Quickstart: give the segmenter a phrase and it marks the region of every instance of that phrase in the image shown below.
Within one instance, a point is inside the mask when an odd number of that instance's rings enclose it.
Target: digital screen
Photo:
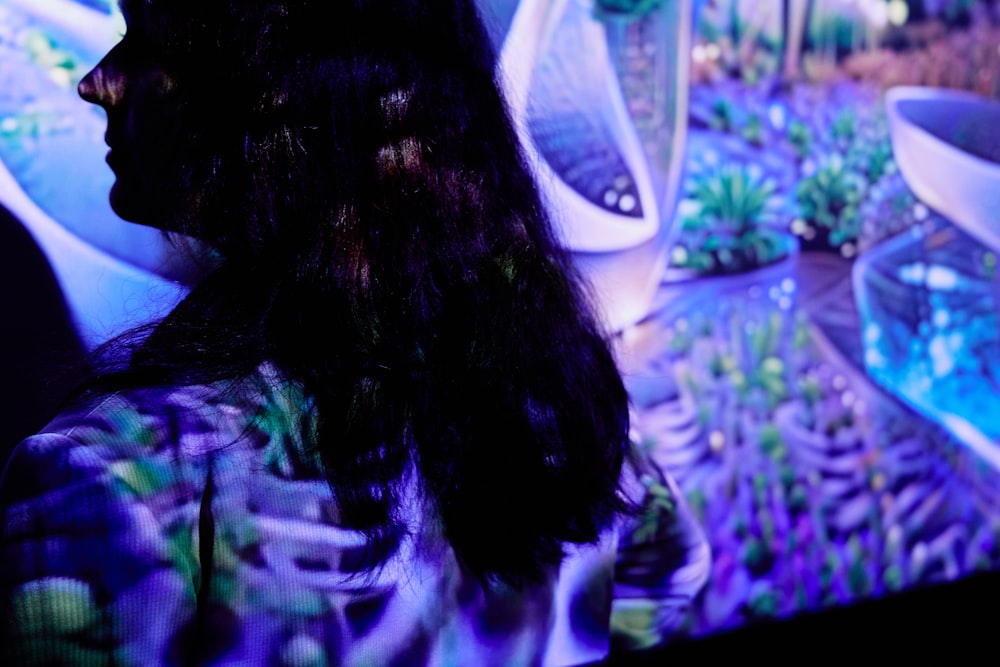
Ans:
[[[677,482],[705,531],[714,556],[709,577],[676,633],[699,636],[961,578],[1000,566],[1000,324],[998,316],[997,254],[1000,250],[1000,3],[959,1],[661,2],[484,2],[480,3],[497,42],[511,109],[562,236],[593,286],[615,341],[633,408],[635,437]],[[120,16],[111,1],[0,0],[0,198],[33,236],[60,282],[71,318],[85,347],[168,308],[182,294],[160,233],[117,220],[106,202],[113,175],[104,163],[104,113],[76,96],[75,85],[123,30]]]

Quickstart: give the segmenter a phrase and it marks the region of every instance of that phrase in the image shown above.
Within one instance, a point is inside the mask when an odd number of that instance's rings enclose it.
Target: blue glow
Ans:
[[[869,372],[881,384],[948,429],[960,440],[968,441],[970,428],[993,442],[1000,439],[1000,395],[998,391],[1000,336],[995,283],[991,277],[985,249],[960,231],[942,226],[936,233],[906,235],[873,250],[859,260],[855,268],[860,312],[863,322],[864,359]],[[951,428],[956,423],[963,424],[961,429]]]

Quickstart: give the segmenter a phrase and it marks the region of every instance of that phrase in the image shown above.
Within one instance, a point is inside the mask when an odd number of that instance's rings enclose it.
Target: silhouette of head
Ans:
[[[494,56],[471,1],[435,2],[409,0],[121,0],[127,34],[79,84],[81,97],[107,110],[109,163],[117,178],[110,197],[113,208],[123,219],[193,235],[228,256],[315,241],[316,230],[368,214],[359,205],[385,212],[378,199],[388,191],[403,195],[447,189],[446,198],[477,186],[468,169],[490,158],[486,154],[499,144],[516,157],[502,102],[493,82]]]
[[[105,139],[110,149],[107,160],[116,177],[110,196],[112,207],[124,220],[163,227],[167,213],[169,184],[176,182],[177,174],[170,172],[182,161],[179,124],[181,103],[173,76],[167,69],[166,53],[157,44],[151,4],[140,1],[125,0],[121,5],[127,24],[127,34],[80,82],[78,90],[82,98],[101,107],[107,112],[108,124]]]
[[[81,95],[107,109],[111,162],[118,178],[111,200],[123,218],[194,236],[218,253],[219,263],[129,360],[128,377],[161,383],[245,376],[267,359],[301,384],[315,402],[316,427],[304,426],[303,440],[315,440],[345,524],[372,531],[393,526],[397,483],[409,465],[417,461],[427,495],[435,500],[454,551],[474,573],[515,580],[536,578],[562,558],[564,541],[592,542],[621,507],[616,492],[629,429],[626,396],[607,346],[576,282],[568,256],[558,246],[495,79],[496,56],[471,0],[122,0],[129,32],[81,84]]]

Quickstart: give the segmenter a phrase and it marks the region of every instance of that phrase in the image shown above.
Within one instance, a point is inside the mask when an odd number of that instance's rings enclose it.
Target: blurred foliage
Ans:
[[[859,208],[867,188],[866,178],[848,168],[841,156],[835,154],[827,159],[815,172],[798,183],[795,194],[801,216],[807,226],[804,236],[808,241],[816,238],[822,245],[825,241],[832,248],[838,248],[848,242],[856,241],[861,231]],[[817,236],[809,237],[810,231]]]
[[[772,263],[788,254],[784,236],[765,224],[772,218],[769,205],[775,190],[774,184],[755,176],[743,166],[727,165],[716,169],[710,169],[689,179],[688,196],[693,205],[691,214],[685,216],[678,245],[674,250],[674,265],[689,268],[701,273],[736,273]]]
[[[665,0],[595,0],[595,6],[598,16],[602,15],[623,16],[638,18],[645,16],[658,8]]]
[[[59,47],[46,33],[39,29],[35,28],[27,31],[23,44],[24,49],[33,63],[47,72],[50,79],[63,87],[74,88],[85,73],[86,69],[77,55]]]
[[[794,150],[799,159],[804,159],[811,154],[813,146],[813,134],[809,125],[802,121],[797,119],[791,121],[788,125],[787,137]]]
[[[756,147],[761,148],[764,144],[763,123],[759,114],[750,114],[745,124],[741,130],[741,135],[747,142]]]

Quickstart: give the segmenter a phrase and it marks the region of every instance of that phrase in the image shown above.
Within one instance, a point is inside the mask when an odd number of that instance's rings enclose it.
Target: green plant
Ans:
[[[874,183],[887,174],[893,161],[893,154],[891,143],[887,140],[862,144],[856,141],[853,156],[860,171],[864,173],[870,182]]]
[[[773,424],[765,424],[761,429],[759,443],[762,452],[776,462],[780,463],[787,457],[787,448],[782,437],[779,429]]]
[[[735,123],[732,104],[724,98],[720,98],[712,105],[712,114],[709,122],[711,127],[716,130],[723,132],[730,132],[734,129]]]
[[[749,343],[748,348],[754,359],[762,361],[770,357],[781,357],[781,348],[782,318],[778,312],[771,312],[765,322],[757,324],[749,331]]]
[[[952,0],[946,4],[942,13],[942,17],[948,25],[966,27],[971,21],[972,13],[976,4],[976,0]]]
[[[813,136],[812,131],[806,123],[798,120],[793,120],[788,125],[788,140],[801,160],[809,156],[812,150],[813,142]]]
[[[803,351],[807,349],[811,343],[812,337],[810,330],[810,324],[808,318],[800,311],[797,315],[793,329],[792,338],[792,345],[794,350],[799,351]]]
[[[773,184],[765,182],[753,176],[744,168],[735,166],[725,166],[694,181],[692,198],[700,204],[702,216],[707,217],[734,228],[743,228],[754,224],[760,219],[774,190]]]
[[[981,262],[981,269],[984,276],[991,279],[995,278],[997,267],[997,256],[992,252],[987,251],[982,255]]]
[[[763,124],[761,118],[758,114],[751,114],[747,119],[747,121],[741,131],[741,135],[751,144],[758,147],[762,147],[764,142],[763,135]]]
[[[53,81],[65,87],[73,87],[78,83],[85,71],[79,59],[73,54],[63,49],[59,48],[51,38],[39,29],[31,29],[27,34],[24,40],[24,48],[32,62],[37,66],[46,70]]]
[[[785,363],[782,358],[783,344],[783,318],[778,312],[772,312],[766,321],[744,326],[739,324],[733,327],[733,336],[739,340],[738,348],[741,359],[740,368],[732,370],[729,375],[730,384],[742,401],[754,394],[765,401],[767,410],[771,412],[788,397],[787,372]]]
[[[883,115],[869,121],[852,133],[842,130],[847,133],[841,136],[851,136],[849,147],[846,152],[846,160],[849,166],[867,177],[870,183],[874,183],[890,172],[893,161],[893,151],[886,118]]]
[[[639,18],[643,17],[655,10],[662,4],[664,0],[596,0],[595,4],[595,8],[599,14],[622,15],[630,17]]]
[[[694,213],[685,216],[679,244],[674,253],[674,264],[703,273],[734,273],[770,263],[784,256],[787,251],[781,236],[763,224],[769,216],[769,204],[774,193],[774,185],[753,175],[743,167],[727,165],[692,178],[689,188],[689,196],[694,205]]]
[[[762,391],[769,409],[773,410],[776,406],[787,398],[787,384],[785,380],[785,365],[778,357],[767,357],[753,371],[750,377],[744,381],[746,389],[754,388]]]
[[[685,327],[677,327],[673,335],[670,339],[668,345],[668,350],[672,353],[679,356],[687,355],[690,351],[694,343],[695,339],[691,331]]]
[[[852,109],[848,108],[841,111],[835,118],[831,127],[831,136],[838,145],[846,148],[855,137],[857,132],[857,117],[855,113]]]
[[[803,402],[804,409],[799,416],[799,421],[802,426],[809,430],[815,430],[817,422],[817,413],[818,407],[823,396],[823,391],[818,379],[815,375],[809,374],[799,380],[798,385],[799,394]]]
[[[826,245],[833,248],[839,248],[849,242],[854,243],[860,234],[862,224],[859,208],[867,189],[867,183],[861,175],[847,167],[841,158],[836,154],[810,176],[802,180],[796,188],[796,200],[805,226],[795,231],[802,234],[806,241],[815,241],[815,245]]]
[[[855,37],[857,29],[857,23],[864,20],[846,13],[837,12],[829,14],[811,23],[809,39],[815,51],[826,54],[833,59],[837,59],[851,52],[856,45]]]
[[[649,475],[642,475],[640,480],[646,490],[645,497],[643,501],[643,511],[639,518],[639,524],[632,537],[636,543],[651,542],[668,527],[676,512],[676,505],[669,488],[664,485]]]
[[[720,352],[716,352],[709,358],[709,372],[714,379],[718,379],[727,374],[732,372],[736,367],[736,363],[732,356],[724,354]]]

